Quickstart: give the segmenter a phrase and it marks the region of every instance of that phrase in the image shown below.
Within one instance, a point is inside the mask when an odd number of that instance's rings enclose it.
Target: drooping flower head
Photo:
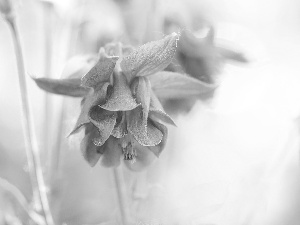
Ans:
[[[173,63],[166,69],[171,71],[185,73],[192,77],[197,79],[202,82],[207,86],[215,87],[216,91],[219,84],[220,76],[226,63],[231,62],[242,65],[248,62],[247,57],[237,48],[233,48],[234,44],[229,41],[220,43],[215,35],[216,31],[213,25],[205,19],[193,14],[190,10],[187,9],[190,13],[183,14],[184,10],[177,10],[164,16],[164,22],[162,28],[166,34],[176,30],[181,30],[181,37],[178,45],[178,49],[175,57],[176,64]],[[199,99],[203,101],[209,101],[213,98],[215,91],[210,91],[211,92],[206,92],[200,96],[195,96],[191,98],[182,100],[180,99],[169,99],[163,102],[162,103],[166,111],[172,115],[186,113],[190,111],[190,110]]]
[[[194,95],[203,92],[202,82],[182,74],[163,71],[171,62],[175,54],[179,37],[175,32],[160,40],[147,43],[134,50],[119,43],[107,45],[100,49],[97,63],[81,78],[71,78],[60,80],[38,78],[34,79],[40,87],[50,92],[74,96],[83,96],[81,113],[71,134],[75,134],[81,128],[85,128],[85,135],[81,143],[81,152],[92,167],[102,158],[102,164],[106,166],[118,166],[122,155],[124,160],[132,162],[144,160],[145,153],[151,152],[158,157],[166,144],[167,136],[167,128],[164,124],[176,125],[167,113],[166,114],[156,95],[163,98]]]
[[[13,11],[12,0],[0,0],[0,16],[2,16],[9,20],[12,19],[13,15]]]

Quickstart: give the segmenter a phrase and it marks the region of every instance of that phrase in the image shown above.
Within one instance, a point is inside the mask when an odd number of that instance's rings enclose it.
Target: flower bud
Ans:
[[[0,0],[0,12],[6,16],[10,15],[12,10],[12,7],[11,0]]]

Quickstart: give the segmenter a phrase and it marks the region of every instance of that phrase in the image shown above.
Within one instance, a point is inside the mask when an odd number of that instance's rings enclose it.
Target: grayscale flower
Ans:
[[[177,73],[163,71],[171,62],[175,54],[179,35],[174,33],[160,40],[147,43],[134,50],[119,43],[115,44],[109,44],[100,49],[98,61],[92,69],[81,78],[56,79],[35,78],[36,85],[49,92],[76,97],[83,97],[81,112],[74,128],[71,134],[78,132],[82,126],[85,130],[85,135],[81,143],[81,152],[92,167],[101,159],[103,166],[119,166],[122,154],[125,161],[148,163],[146,152],[151,152],[158,157],[166,144],[167,136],[167,128],[163,123],[175,125],[172,119],[164,110],[158,98],[180,98],[198,95],[204,92],[211,91],[211,87],[191,77]]]

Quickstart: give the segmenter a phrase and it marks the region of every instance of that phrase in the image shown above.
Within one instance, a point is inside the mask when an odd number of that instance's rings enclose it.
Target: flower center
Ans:
[[[123,142],[121,145],[124,157],[124,160],[130,160],[133,164],[136,160],[137,154],[136,150],[135,150],[130,142]]]

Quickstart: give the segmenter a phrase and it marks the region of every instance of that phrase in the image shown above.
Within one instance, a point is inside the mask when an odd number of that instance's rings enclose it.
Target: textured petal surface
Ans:
[[[173,72],[162,71],[148,77],[151,83],[153,91],[157,97],[167,99],[177,99],[191,97],[201,96],[203,94],[211,92],[216,89],[217,85],[205,83],[187,75]]]
[[[101,51],[100,49],[100,54],[99,59],[95,66],[83,77],[82,76],[81,82],[82,86],[95,88],[99,83],[104,82],[108,82],[110,79],[110,77],[113,72],[116,63],[119,58],[118,56],[107,56],[103,48]]]
[[[109,83],[104,83],[104,84],[97,87],[97,89],[90,89],[90,93],[87,95],[83,102],[83,103],[79,117],[74,128],[70,134],[71,135],[76,133],[82,125],[83,125],[90,122],[89,117],[89,112],[92,107],[102,103],[104,101],[105,101],[107,90]]]
[[[127,129],[127,125],[126,121],[125,112],[118,112],[117,115],[117,120],[114,128],[112,132],[112,135],[117,138],[121,138],[125,136],[128,132]]]
[[[104,151],[103,156],[101,161],[101,165],[107,167],[116,167],[120,165],[120,159],[122,155],[122,150],[120,145],[118,139],[115,138],[111,136],[106,142],[104,146],[103,144]]]
[[[159,120],[165,123],[167,123],[171,125],[176,126],[175,122],[173,120],[165,111],[159,100],[152,90],[151,92],[150,108],[149,117],[153,120]]]
[[[154,108],[150,108],[149,117],[150,118],[155,121],[158,120],[171,125],[176,126],[176,125],[172,118],[163,110],[158,109]]]
[[[95,145],[100,146],[104,144],[107,139],[108,139],[112,132],[116,123],[116,113],[114,112],[107,111],[97,106],[94,106],[89,112],[89,118],[92,124],[97,127],[99,132],[99,136],[95,138],[94,139],[93,141]]]
[[[80,86],[80,79],[75,78],[63,79],[40,78],[33,78],[33,80],[37,83],[38,87],[48,92],[56,94],[69,96],[76,97],[82,97],[89,93],[89,88],[87,88]]]
[[[95,128],[88,132],[87,131],[81,142],[80,147],[82,154],[85,159],[89,164],[91,167],[95,166],[102,154],[100,150],[101,147],[97,146],[93,144],[93,140],[98,134],[98,132],[96,128]]]
[[[153,90],[151,90],[151,96],[150,103],[150,107],[153,108],[163,111],[164,111],[164,109],[160,101],[157,97]]]
[[[146,168],[155,160],[155,156],[159,157],[166,144],[168,136],[168,132],[167,128],[163,125],[159,123],[153,121],[153,125],[162,132],[163,136],[163,138],[159,144],[155,146],[143,146],[139,143],[136,140],[132,139],[131,143],[136,152],[136,156],[135,161],[131,161],[125,160],[124,162],[127,167],[131,170],[136,171],[140,171]]]
[[[179,38],[179,34],[173,33],[160,40],[147,43],[139,47],[126,57],[125,56],[120,64],[123,71],[129,80],[136,76],[147,76],[164,69],[170,64],[175,54],[177,46],[177,42]]]
[[[145,77],[138,77],[133,80],[132,86],[131,88],[136,99],[137,103],[141,104],[143,111],[143,120],[146,121],[147,121],[149,110],[150,105],[151,89],[151,85],[149,80]]]
[[[127,126],[128,130],[141,145],[146,146],[154,146],[160,143],[163,137],[163,136],[162,132],[155,127],[153,125],[151,122],[145,122],[143,119],[142,109],[141,107],[137,107],[137,108],[129,112],[128,113],[128,124]]]
[[[114,83],[112,92],[105,103],[99,106],[102,108],[111,111],[126,111],[131,110],[137,107],[138,105],[133,97],[130,89],[127,83],[126,78],[122,73],[120,74],[115,74],[114,77]]]
[[[155,156],[159,157],[159,156],[164,148],[167,142],[168,135],[168,131],[167,127],[155,121],[151,121],[153,122],[153,126],[160,131],[163,135],[163,137],[161,141],[158,145],[154,146],[149,146],[148,149],[152,152],[153,152]]]

